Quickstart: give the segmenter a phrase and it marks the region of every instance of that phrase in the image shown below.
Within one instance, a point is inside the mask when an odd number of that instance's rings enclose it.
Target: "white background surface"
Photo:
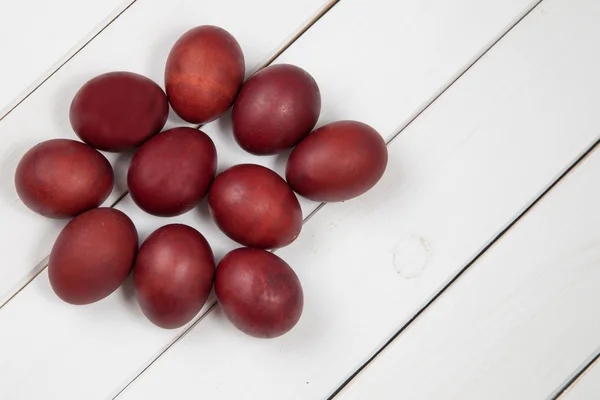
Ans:
[[[600,89],[599,69],[600,5],[594,0],[473,0],[341,1],[315,22],[316,16],[333,4],[326,0],[294,1],[108,1],[26,1],[0,5],[0,153],[0,305],[0,398],[5,399],[320,399],[332,396],[342,399],[549,399],[559,392],[600,349],[599,244],[600,157],[597,149],[578,162],[600,137],[596,95]],[[311,23],[315,23],[274,61],[297,64],[315,76],[324,101],[319,125],[340,119],[357,119],[374,126],[390,144],[388,171],[375,189],[358,199],[317,209],[294,244],[276,252],[297,271],[305,290],[305,309],[299,325],[287,335],[274,340],[253,340],[232,328],[211,298],[194,323],[174,331],[161,330],[145,320],[133,298],[131,282],[103,301],[84,307],[67,306],[55,297],[48,283],[44,260],[64,222],[48,221],[30,212],[18,200],[12,182],[15,165],[32,144],[54,137],[74,137],[66,115],[71,98],[82,83],[99,73],[122,68],[147,75],[162,85],[165,57],[176,37],[200,23],[221,25],[237,37],[246,55],[248,75],[269,61]],[[144,215],[126,196],[115,205],[133,218],[143,240],[156,227],[175,221],[193,225],[206,236],[219,258],[236,245],[214,227],[204,205],[172,220]],[[261,163],[282,172],[286,157],[255,157],[245,153],[232,141],[229,115],[202,128],[217,143],[220,170],[240,162]],[[564,394],[565,399],[600,399],[598,368],[593,367]],[[123,181],[130,155],[109,155],[119,181],[106,205],[112,205],[126,190]],[[393,337],[393,341],[355,377],[356,372]],[[302,199],[305,217],[319,205]],[[167,126],[184,124],[173,116]]]

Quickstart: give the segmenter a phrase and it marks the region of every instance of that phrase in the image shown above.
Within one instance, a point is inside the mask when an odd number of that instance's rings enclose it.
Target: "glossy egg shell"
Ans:
[[[151,214],[159,216],[175,216],[190,210],[199,203],[206,193],[215,175],[217,164],[217,154],[213,141],[203,132],[192,128],[182,127],[165,131],[151,138],[136,152],[129,167],[127,179],[129,189],[133,200],[140,208]]]
[[[278,248],[289,244],[297,237],[301,230],[302,224],[302,213],[299,202],[290,188],[282,178],[274,172],[262,166],[251,164],[241,164],[227,169],[216,177],[209,191],[208,197],[209,209],[218,227],[233,240],[246,246],[261,248]]]
[[[203,235],[189,226],[180,224],[172,224],[161,227],[150,235],[144,242],[140,248],[134,268],[134,280],[137,298],[142,310],[149,320],[162,328],[176,328],[184,325],[193,319],[205,303],[213,285],[215,266],[212,250]]]
[[[261,338],[272,338],[280,336],[291,330],[297,323],[301,316],[303,308],[303,291],[298,277],[289,265],[279,257],[265,250],[248,248],[241,248],[232,251],[225,256],[219,264],[216,274],[215,285],[216,296],[227,318],[239,329],[249,335]]]
[[[239,145],[248,152],[259,155],[273,154],[294,146],[307,135],[314,127],[319,117],[321,106],[320,92],[317,84],[310,74],[297,66],[285,64],[279,64],[267,67],[252,76],[243,86],[237,98],[233,108],[232,117],[234,137]]]
[[[216,119],[231,106],[243,82],[245,70],[244,56],[238,43],[233,36],[223,29],[215,26],[206,25],[194,28],[188,31],[178,39],[171,50],[167,60],[165,72],[165,85],[168,98],[173,109],[181,118],[191,123],[202,124]]]
[[[83,141],[100,150],[113,151],[122,151],[137,147],[153,135],[159,132],[166,123],[169,109],[166,94],[155,82],[139,74],[118,71],[107,73],[96,77],[84,84],[74,97],[70,109],[70,122],[75,132]]]
[[[20,198],[26,206],[37,213],[47,217],[56,218],[65,218],[74,216],[82,212],[98,206],[104,202],[112,191],[114,180],[112,167],[105,157],[99,152],[83,143],[67,139],[54,139],[37,144],[23,156],[17,167],[15,177],[15,187]]]
[[[331,202],[348,200],[364,193],[370,189],[379,181],[386,169],[388,156],[385,143],[377,131],[363,123],[355,121],[339,121],[324,126],[314,131],[296,146],[290,155],[286,169],[286,180],[296,193],[311,200],[323,202]]]
[[[132,222],[123,212],[110,208],[97,208],[85,212],[76,217],[68,223],[59,235],[50,254],[48,270],[50,284],[57,295],[65,302],[78,305],[93,303],[106,297],[116,290],[126,279],[133,266],[138,247],[138,238],[136,228]]]

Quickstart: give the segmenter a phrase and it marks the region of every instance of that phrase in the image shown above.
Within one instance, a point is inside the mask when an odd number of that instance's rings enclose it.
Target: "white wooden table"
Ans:
[[[0,1],[0,400],[190,399],[429,399],[600,400],[600,363],[594,364],[600,349],[600,223],[600,67],[600,3],[596,0],[252,0],[53,0]],[[276,252],[297,271],[305,291],[305,309],[297,328],[279,339],[261,340],[249,338],[228,324],[212,296],[193,322],[178,330],[161,330],[145,320],[133,297],[131,280],[106,300],[84,307],[69,306],[53,295],[45,269],[48,252],[63,224],[32,214],[18,199],[13,186],[14,169],[23,153],[36,142],[56,137],[74,137],[67,116],[70,100],[82,83],[101,72],[130,69],[163,84],[164,61],[173,42],[185,29],[204,24],[222,25],[238,39],[246,56],[248,76],[269,63],[291,62],[309,71],[320,85],[323,103],[319,125],[339,119],[358,119],[375,127],[388,142],[389,164],[383,179],[371,192],[353,201],[324,205],[302,200],[306,220],[301,236],[290,246]],[[142,240],[157,227],[175,221],[193,225],[207,237],[219,259],[234,246],[203,212],[205,205],[177,218],[153,218],[136,208],[126,193],[124,178],[130,155],[106,154],[116,170],[117,184],[106,204],[126,212],[136,224]],[[260,163],[282,173],[285,157],[252,157],[234,144],[228,116],[202,128],[215,142],[219,152],[219,170],[240,162]],[[184,124],[173,116],[168,127]]]

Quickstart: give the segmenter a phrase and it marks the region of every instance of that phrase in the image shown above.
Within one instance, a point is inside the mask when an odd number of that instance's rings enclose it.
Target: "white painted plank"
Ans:
[[[546,0],[548,5],[537,8],[464,75],[390,145],[390,167],[380,184],[370,193],[354,201],[327,205],[308,221],[296,243],[276,252],[295,268],[306,292],[303,318],[292,332],[276,340],[262,341],[245,336],[228,323],[217,307],[131,385],[118,399],[128,400],[182,397],[190,393],[202,398],[320,399],[328,396],[421,308],[437,292],[598,138],[598,118],[594,99],[600,87],[599,58],[589,50],[596,41],[599,8],[592,0],[572,2]],[[429,367],[428,360],[407,354],[406,365]],[[421,398],[417,396],[374,396],[373,392],[362,392],[358,398]],[[340,71],[333,62],[348,62],[335,53],[327,68]],[[426,374],[426,385],[437,386],[437,374]],[[305,51],[302,61],[315,52],[316,44]],[[295,45],[308,41],[321,24]],[[362,106],[368,107],[372,99],[360,97]],[[438,325],[436,334],[444,340],[444,328]],[[404,382],[403,376],[393,375],[394,382]],[[396,74],[402,76],[402,65],[397,65]],[[439,392],[437,398],[448,398]]]
[[[2,62],[0,69],[0,118],[62,63],[129,4],[132,0],[89,0],[85,1],[75,0],[26,0],[24,1],[4,1],[0,3],[0,51]]]
[[[368,3],[347,1],[338,4],[277,61],[298,63],[313,74],[323,89],[324,107],[322,123],[335,118],[358,118],[373,125],[389,138],[475,59],[514,21],[532,5],[531,1],[494,1],[483,6],[476,0],[459,0],[450,7],[445,0],[436,0],[427,4],[415,0],[401,3],[381,2],[375,7]],[[0,333],[0,376],[13,376],[8,384],[0,388],[0,396],[40,397],[49,392],[61,392],[61,399],[80,398],[107,398],[107,393],[125,385],[182,330],[166,332],[151,326],[143,317],[131,296],[131,286],[101,302],[84,308],[67,307],[54,297],[44,272],[0,312],[0,326],[7,325]],[[226,122],[218,122],[205,128],[217,141],[222,167],[228,162],[258,160],[240,152],[232,140]],[[221,337],[231,342],[232,349],[242,346],[244,355],[250,349],[260,346],[273,356],[281,342],[250,341],[234,332],[224,323],[223,330],[216,331],[207,346],[222,347]],[[201,211],[196,210],[181,219],[196,225],[207,236],[219,256],[232,245],[208,223],[202,225]],[[315,370],[315,375],[323,375],[322,386],[315,386],[315,393],[323,394],[363,356],[364,346],[359,357],[343,358],[332,366],[332,375]],[[321,359],[308,346],[317,338],[308,334],[301,348],[306,354],[289,353],[295,360],[319,366]],[[314,224],[302,235],[297,245],[306,250],[309,245],[307,259],[314,263]],[[250,385],[228,382],[227,391],[245,388],[249,391],[229,398],[252,398],[265,376]],[[130,211],[143,236],[156,224],[171,221],[148,218]],[[314,290],[320,286],[318,281],[305,284],[311,296],[305,319],[323,318],[323,314],[314,313]],[[146,398],[185,397],[200,390],[195,383],[193,388],[183,385],[180,393],[168,394],[149,394]],[[388,181],[379,188],[397,189],[394,181],[399,173],[397,160],[391,162]],[[284,368],[276,364],[270,365],[288,378],[296,377],[295,362]],[[288,386],[273,385],[269,378],[269,392],[261,391],[261,396],[283,398],[277,393]],[[373,74],[373,60],[377,55],[385,68]],[[212,362],[213,353],[208,364],[200,366],[222,371],[223,364]],[[194,383],[207,378],[211,385],[215,383],[214,375],[194,376]],[[22,381],[44,376],[36,385],[22,385]],[[293,340],[310,325],[305,325],[284,340]],[[560,154],[553,162],[562,163],[570,154]],[[336,301],[328,305],[344,311],[344,305]],[[567,142],[574,143],[586,139],[576,135]],[[274,165],[277,160],[265,157],[261,162]],[[346,341],[341,347],[332,346],[332,350],[348,350]],[[404,23],[398,25],[392,15],[402,16]],[[347,101],[349,88],[355,95],[355,101]],[[408,37],[422,37],[420,44],[411,42]],[[235,373],[240,382],[246,382],[243,374]],[[387,46],[401,51],[381,52]],[[241,361],[234,368],[242,368],[247,361]],[[386,44],[372,46],[383,38]],[[348,203],[363,207],[363,201]],[[44,327],[43,335],[38,334],[38,327]],[[335,210],[343,204],[324,208]],[[329,71],[336,71],[346,77],[337,76]],[[232,355],[225,351],[223,361]],[[196,328],[193,335],[206,330]],[[330,331],[339,337],[339,329]],[[187,360],[193,365],[201,360]],[[305,203],[305,210],[314,205]],[[458,137],[455,145],[465,138]],[[370,75],[370,79],[356,79]]]
[[[600,200],[600,150],[596,150],[554,188],[487,252],[414,323],[374,360],[338,398],[346,400],[370,398],[467,399],[497,399],[524,400],[549,398],[600,344],[600,295],[597,289],[600,282],[600,210],[597,206]]]
[[[597,400],[600,396],[600,364],[597,362],[591,366],[589,370],[584,373],[560,398],[560,400]]]
[[[484,5],[477,1],[465,0],[451,4],[442,0],[425,3],[413,0],[402,4],[386,1],[375,2],[349,1],[337,5],[324,17],[278,58],[274,63],[292,63],[305,69],[313,75],[320,87],[323,107],[317,126],[340,119],[355,119],[370,124],[388,140],[402,128],[474,60],[525,11],[531,8],[533,0],[495,1]],[[208,237],[218,259],[237,245],[221,233],[211,219],[205,201],[199,208],[177,217],[165,219],[154,218],[141,211],[127,195],[116,207],[131,217],[143,238],[165,223],[187,223],[201,230]],[[214,139],[218,150],[218,171],[236,164],[249,162],[264,165],[283,175],[288,154],[273,156],[254,156],[245,152],[235,143],[231,133],[230,116],[205,126],[201,129]],[[315,210],[319,203],[300,198],[304,217]],[[471,15],[463,15],[467,10]],[[375,68],[373,60],[378,60]]]
[[[68,110],[72,97],[82,84],[95,75],[112,70],[129,70],[144,74],[162,85],[166,58],[171,46],[179,36],[189,28],[203,24],[216,24],[228,30],[238,39],[245,54],[248,74],[269,59],[331,0],[292,1],[258,0],[252,2],[197,0],[162,1],[158,0],[138,0],[105,30],[0,123],[0,247],[4,267],[0,271],[0,305],[4,302],[44,266],[46,257],[56,236],[65,222],[45,219],[31,212],[18,199],[13,182],[15,169],[23,153],[38,142],[57,137],[75,137],[68,120]],[[113,153],[108,156],[116,170],[116,188],[105,204],[110,205],[126,191],[125,177],[130,155]],[[182,125],[182,121],[173,116],[167,126]]]

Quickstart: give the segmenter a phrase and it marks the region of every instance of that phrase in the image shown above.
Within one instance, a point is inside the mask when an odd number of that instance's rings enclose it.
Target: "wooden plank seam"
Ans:
[[[34,82],[32,89],[26,90],[24,94],[17,96],[17,100],[13,101],[14,105],[9,104],[5,109],[6,111],[0,109],[0,122],[19,106],[46,82],[51,78],[62,68],[86,47],[90,43],[132,6],[132,5],[139,0],[133,0],[118,12],[115,16],[109,17],[108,21],[106,21],[98,25],[92,32],[94,32],[90,38],[83,38],[83,44],[77,44],[74,46],[75,50],[72,54],[68,53],[66,59],[63,61],[58,60],[58,65],[55,69],[50,68],[50,72],[37,84]],[[121,6],[116,10],[120,10]]]
[[[308,30],[313,25],[338,3],[341,0],[332,0],[324,7],[301,29],[272,56],[268,60],[268,61],[257,68],[257,71],[262,69],[268,66]],[[48,264],[49,254],[33,268],[34,274],[21,286],[0,305],[0,310],[16,297],[22,291],[31,283],[47,268]],[[0,121],[20,104],[45,82],[49,79],[69,61],[112,23],[138,0],[135,0],[123,10],[87,42],[74,54],[50,75],[4,116],[0,120]],[[113,208],[119,204],[129,193],[128,189],[111,204],[107,206]],[[199,129],[204,125],[196,125],[194,129]]]
[[[489,250],[511,229],[562,180],[588,157],[596,148],[600,143],[600,139],[579,156],[546,188],[512,221],[478,253],[429,300],[425,303],[423,307],[386,341],[384,345],[379,349],[341,385],[327,399],[332,400],[338,395],[366,368],[413,323],[436,301],[470,268]],[[564,388],[560,389],[558,395],[551,398],[551,400],[557,400],[563,392],[564,393],[573,382],[600,357],[600,352],[593,360],[586,364],[580,371],[576,373],[574,378],[568,381]]]
[[[563,172],[556,181],[553,181],[549,187],[527,207],[525,211],[512,220],[507,227],[486,246],[482,252],[478,253],[474,259],[468,262],[467,267],[464,268],[446,285],[422,308],[387,342],[364,364],[347,380],[342,385],[336,389],[328,399],[332,399],[365,367],[411,323],[436,299],[478,258],[502,235],[516,223],[518,219],[551,189],[567,172]],[[419,111],[386,142],[387,147],[409,126],[433,105],[436,101],[441,96],[465,74],[518,24],[537,7],[541,4],[543,0],[539,0],[528,10],[502,33],[478,56],[460,73],[453,79]],[[121,390],[114,396],[112,400],[116,399],[142,375],[150,366],[156,362],[173,346],[185,336],[203,319],[216,308],[218,301],[214,300],[203,314],[202,314],[164,349],[138,374]],[[322,202],[303,220],[303,224],[307,223],[315,214],[327,204]],[[293,43],[293,41],[281,51],[269,62],[273,62],[281,54]],[[569,171],[575,166],[571,163],[566,170]],[[585,155],[592,150],[587,149]],[[581,158],[578,158],[575,163],[579,162]],[[300,35],[292,39],[295,41]],[[319,16],[320,18],[324,13]]]
[[[583,365],[569,378],[565,384],[560,387],[550,399],[551,400],[557,400],[564,397],[562,395],[566,395],[569,390],[582,379],[584,375],[588,372],[595,366],[597,367],[596,363],[600,358],[600,350],[596,354],[591,357],[591,359],[583,363]]]

